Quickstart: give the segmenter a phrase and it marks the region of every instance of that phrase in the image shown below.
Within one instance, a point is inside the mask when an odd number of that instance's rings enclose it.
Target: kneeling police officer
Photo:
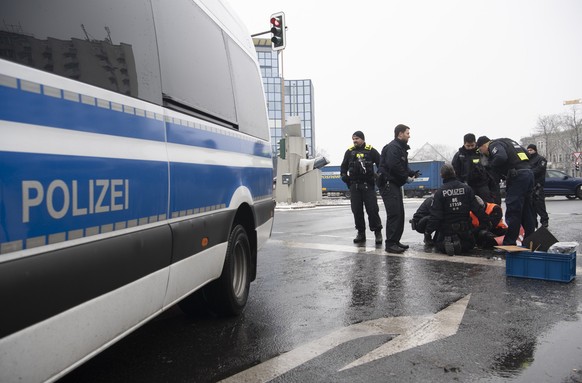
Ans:
[[[434,242],[435,246],[438,250],[451,256],[461,254],[474,248],[475,242],[470,212],[475,214],[484,228],[489,227],[489,219],[483,206],[475,196],[474,191],[466,184],[456,179],[456,175],[453,166],[447,163],[442,166],[440,172],[444,184],[435,192],[433,202],[430,208],[430,217],[424,233],[431,234],[436,231]]]
[[[382,244],[382,224],[380,219],[375,188],[375,176],[374,165],[378,166],[380,161],[380,153],[370,145],[366,145],[364,133],[360,131],[355,131],[352,136],[353,145],[345,153],[341,166],[341,180],[346,183],[350,190],[350,197],[351,207],[355,222],[355,227],[358,233],[352,242],[357,243],[363,243],[366,239],[366,227],[364,213],[364,205],[368,216],[369,227],[375,234],[375,244]]]

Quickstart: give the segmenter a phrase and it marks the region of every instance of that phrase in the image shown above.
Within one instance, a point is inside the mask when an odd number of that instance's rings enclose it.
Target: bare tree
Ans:
[[[571,110],[571,114],[564,114],[562,117],[562,123],[564,127],[564,133],[567,138],[565,143],[567,148],[572,152],[580,152],[582,148],[582,118],[577,114],[578,108],[574,105]]]
[[[553,114],[551,115],[539,116],[535,129],[535,134],[539,135],[539,137],[543,139],[543,148],[538,148],[543,156],[547,157],[548,153],[552,153],[557,149],[559,144],[557,138],[557,134],[562,126],[563,116]]]

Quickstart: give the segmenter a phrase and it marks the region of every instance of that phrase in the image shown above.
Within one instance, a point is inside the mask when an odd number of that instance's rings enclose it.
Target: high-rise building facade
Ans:
[[[277,153],[277,149],[279,141],[282,137],[282,98],[281,79],[279,69],[279,59],[278,52],[271,49],[271,41],[268,39],[262,39],[254,38],[253,40],[257,54],[262,76],[268,111],[272,146],[273,153]],[[299,116],[301,121],[302,135],[306,139],[308,155],[312,158],[315,154],[315,131],[313,85],[311,79],[304,79],[302,80],[285,80],[285,104],[284,108],[286,116]]]

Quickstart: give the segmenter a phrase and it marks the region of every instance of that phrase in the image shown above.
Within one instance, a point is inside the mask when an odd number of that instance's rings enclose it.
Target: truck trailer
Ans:
[[[340,170],[340,166],[326,166],[321,169],[322,171],[322,195],[327,196],[344,196],[349,199],[350,193],[349,189],[345,183],[341,179]]]
[[[420,171],[420,176],[410,183],[404,184],[404,193],[406,197],[422,197],[431,194],[442,185],[442,179],[440,176],[440,169],[444,163],[443,161],[430,160],[432,161],[413,161],[409,162],[410,169]]]

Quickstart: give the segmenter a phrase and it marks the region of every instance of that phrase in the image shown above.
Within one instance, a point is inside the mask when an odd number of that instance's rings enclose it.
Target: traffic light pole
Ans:
[[[255,37],[271,33],[271,32],[269,29],[268,31],[252,34],[251,33],[251,37]]]
[[[284,72],[283,51],[283,50],[280,50],[281,72],[281,124],[282,134],[285,127],[285,90]]]

